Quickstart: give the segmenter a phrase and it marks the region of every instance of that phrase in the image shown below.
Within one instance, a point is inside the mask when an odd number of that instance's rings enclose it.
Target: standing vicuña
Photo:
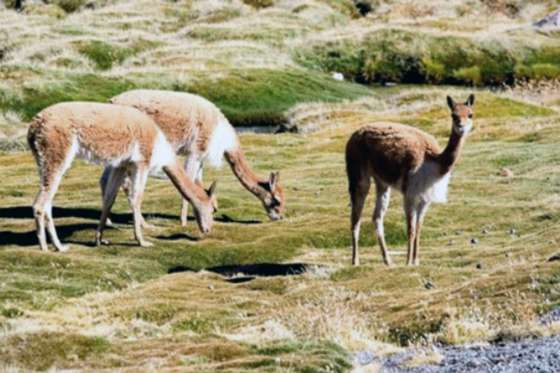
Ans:
[[[203,162],[207,161],[214,166],[219,166],[224,155],[233,172],[244,187],[258,198],[262,203],[270,219],[275,220],[282,218],[285,203],[283,191],[279,183],[279,172],[271,173],[269,179],[261,179],[251,169],[242,151],[237,134],[234,129],[222,113],[214,104],[202,97],[188,93],[156,90],[132,90],[111,98],[111,102],[120,105],[132,106],[148,114],[156,123],[163,132],[177,154],[182,154],[187,156],[184,167],[187,174],[200,185],[202,185]],[[187,224],[188,203],[184,199],[181,214],[181,222],[183,226]],[[107,168],[100,182],[103,191],[109,170]]]
[[[435,138],[418,129],[401,124],[380,122],[364,127],[354,133],[348,141],[346,149],[346,163],[352,211],[351,216],[352,242],[352,265],[359,265],[358,243],[359,239],[361,213],[373,178],[377,192],[376,204],[373,216],[377,237],[385,264],[392,265],[391,260],[388,254],[384,236],[383,218],[390,202],[390,187],[396,188],[403,193],[408,235],[408,265],[419,265],[418,255],[420,234],[424,216],[431,202],[446,202],[448,185],[452,169],[458,159],[466,138],[472,126],[474,95],[470,95],[464,104],[455,103],[451,97],[447,96],[447,102],[452,114],[452,131],[446,147],[442,152]]]
[[[174,152],[162,133],[148,116],[133,108],[107,104],[71,102],[58,104],[48,107],[35,116],[28,130],[28,142],[38,165],[40,180],[40,190],[33,206],[40,246],[42,250],[47,250],[45,230],[45,217],[52,242],[58,251],[67,251],[66,247],[61,244],[56,232],[52,215],[52,201],[60,183],[62,177],[76,156],[92,161],[111,165],[111,172],[108,178],[108,184],[103,197],[103,205],[101,217],[96,236],[96,243],[100,244],[107,217],[119,187],[127,175],[132,181],[129,200],[134,216],[134,228],[135,238],[142,247],[151,245],[143,239],[140,223],[142,197],[148,173],[152,169],[162,168],[169,177],[182,196],[193,203],[200,229],[205,233],[209,232],[212,225],[215,200],[214,195],[215,184],[206,192],[189,179],[176,159]]]

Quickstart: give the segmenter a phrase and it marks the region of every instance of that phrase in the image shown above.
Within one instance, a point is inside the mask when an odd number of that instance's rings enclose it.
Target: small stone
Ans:
[[[512,253],[509,252],[505,253],[505,256],[508,258],[512,257],[511,256],[511,254]]]
[[[482,269],[483,268],[482,263],[477,263],[476,268],[478,269]]]
[[[333,72],[332,74],[332,78],[337,81],[344,81],[344,75],[342,73],[338,72]]]
[[[316,193],[315,191],[315,196],[319,196],[320,194],[320,193],[318,190]]]
[[[489,232],[490,231],[486,228],[485,227],[482,231],[482,234],[488,234]]]
[[[453,240],[449,240],[448,245],[451,246],[455,244],[455,241]]]
[[[555,254],[549,258],[548,259],[547,261],[549,262],[560,261],[560,253],[556,253],[558,254]]]
[[[515,175],[514,174],[512,170],[508,168],[502,168],[500,171],[500,176],[504,177],[511,178]]]
[[[515,228],[511,228],[508,233],[511,235],[517,235],[517,230]]]
[[[470,242],[472,245],[476,245],[479,244],[479,240],[476,238],[471,238]]]
[[[210,290],[214,290],[214,286],[212,285],[208,285],[208,289]]]
[[[429,281],[426,281],[424,285],[426,289],[430,290],[431,289],[435,288],[435,286],[432,282],[428,280]]]

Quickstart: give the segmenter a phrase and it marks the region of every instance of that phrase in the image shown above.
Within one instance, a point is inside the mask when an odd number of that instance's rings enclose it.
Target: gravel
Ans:
[[[393,373],[400,372],[422,373],[445,372],[515,372],[523,373],[528,372],[560,372],[560,336],[554,336],[535,339],[527,339],[516,342],[507,342],[489,345],[481,345],[442,347],[438,349],[443,358],[439,365],[427,365],[411,368],[401,368],[402,364],[415,353],[411,351],[399,353],[381,361],[381,372]]]

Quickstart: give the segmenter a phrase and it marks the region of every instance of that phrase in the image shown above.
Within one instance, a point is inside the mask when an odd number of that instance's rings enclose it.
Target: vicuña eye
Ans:
[[[472,114],[468,114],[468,118],[473,118],[473,114],[471,113]]]

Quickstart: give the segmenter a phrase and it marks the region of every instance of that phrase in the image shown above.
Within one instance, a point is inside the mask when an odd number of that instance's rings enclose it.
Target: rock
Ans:
[[[489,230],[485,228],[482,230],[482,234],[488,234],[489,232]]]
[[[342,73],[338,72],[333,72],[332,74],[332,78],[337,81],[344,81],[344,75]]]
[[[542,19],[534,23],[533,24],[534,27],[541,28],[559,28],[560,26],[560,9],[556,11],[552,13],[551,13]]]
[[[511,235],[517,235],[517,230],[514,228],[509,228],[511,229],[507,232]]]
[[[472,245],[476,245],[479,244],[479,240],[476,238],[471,238],[470,242]]]
[[[549,258],[548,259],[547,261],[549,262],[560,261],[560,253],[556,253],[558,254],[555,254]]]
[[[483,267],[482,263],[477,263],[476,266],[477,269],[482,269]]]
[[[355,359],[356,363],[362,366],[367,365],[371,363],[375,360],[375,356],[372,352],[368,351],[360,351],[355,354]]]
[[[426,281],[424,285],[426,289],[430,290],[431,289],[435,288],[435,285],[429,280],[427,281]]]
[[[500,171],[500,176],[504,177],[511,178],[515,175],[514,174],[512,170],[508,168],[502,168]]]
[[[208,285],[208,289],[210,290],[214,290],[214,286],[212,285]]]

